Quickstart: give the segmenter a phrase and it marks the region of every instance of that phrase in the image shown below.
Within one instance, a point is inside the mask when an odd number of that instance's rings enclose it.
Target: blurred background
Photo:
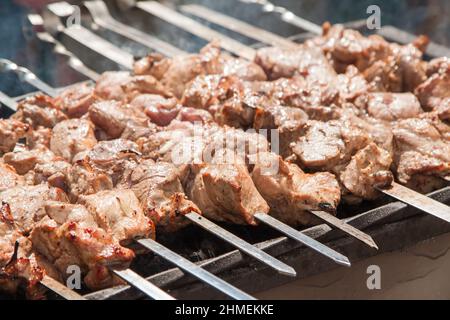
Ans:
[[[393,25],[415,34],[427,34],[435,42],[450,46],[450,1],[444,0],[340,0],[272,0],[273,4],[286,7],[298,15],[319,24],[328,21],[334,23],[345,22],[368,18],[367,7],[375,4],[381,8],[381,25]],[[10,59],[17,63],[28,67],[40,77],[54,86],[63,86],[80,80],[79,76],[66,67],[64,61],[56,57],[51,53],[52,49],[48,44],[44,44],[36,38],[32,27],[27,19],[27,13],[38,12],[52,0],[0,0],[0,57]],[[176,0],[163,2],[173,2],[177,4],[196,3],[201,4],[244,20],[253,22],[259,26],[272,30],[276,25],[276,21],[257,10],[236,10],[235,0]],[[12,75],[0,74],[0,89],[12,96],[17,96],[28,92],[32,89],[19,81]],[[82,1],[68,1],[76,4]],[[296,32],[294,28],[287,33]],[[116,0],[126,2],[128,0]]]

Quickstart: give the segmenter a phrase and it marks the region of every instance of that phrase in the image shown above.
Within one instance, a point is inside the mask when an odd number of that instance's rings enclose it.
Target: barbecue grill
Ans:
[[[288,46],[295,42],[301,42],[321,32],[318,26],[292,13],[286,8],[276,6],[267,1],[232,0],[233,4],[244,12],[250,10],[260,11],[269,24],[270,32],[235,17],[210,9],[205,5],[180,5],[169,1],[162,4],[154,1],[129,2],[101,1],[88,1],[78,7],[74,7],[64,2],[53,3],[47,6],[42,15],[30,14],[28,18],[38,40],[51,50],[49,54],[64,60],[79,82],[96,80],[100,72],[111,70],[131,70],[134,59],[149,52],[157,52],[169,57],[188,52],[196,52],[210,41],[219,39],[223,49],[241,57],[252,59],[255,49],[268,45]],[[379,246],[378,251],[340,230],[324,224],[301,230],[302,234],[320,242],[355,261],[384,252],[400,249],[426,239],[450,232],[450,225],[416,208],[421,203],[411,206],[385,195],[380,199],[357,206],[340,205],[337,215],[342,221],[371,236]],[[259,292],[292,281],[292,277],[276,273],[268,266],[252,258],[196,226],[194,225],[178,232],[176,237],[158,236],[158,242],[195,262],[199,266],[249,294]],[[221,224],[222,227],[297,270],[297,278],[307,277],[338,267],[333,261],[300,243],[265,225],[250,227]],[[225,298],[222,293],[169,263],[161,256],[145,254],[136,258],[130,269],[157,287],[162,288],[175,298],[184,299]],[[94,292],[80,291],[84,298],[96,300],[113,299],[137,299],[147,297],[140,278],[133,283],[133,274],[121,274],[130,285],[122,285]],[[28,70],[4,60],[1,65],[3,71],[14,72],[23,80],[38,90],[50,95],[56,95],[61,88],[54,88],[37,78]],[[413,41],[414,36],[392,26],[386,26],[376,32],[391,41],[403,44]],[[428,59],[443,56],[450,56],[450,49],[431,42],[426,53]],[[428,194],[430,198],[446,204],[450,204],[450,186]],[[368,33],[365,20],[345,23],[347,27]],[[25,96],[10,98],[1,96],[1,101],[6,105],[13,106]],[[2,117],[8,117],[12,111],[2,106]]]

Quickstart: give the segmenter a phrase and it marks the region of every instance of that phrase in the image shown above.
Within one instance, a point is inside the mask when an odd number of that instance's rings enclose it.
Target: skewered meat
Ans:
[[[18,140],[27,136],[31,130],[29,125],[14,119],[0,119],[0,153],[5,153],[13,150]]]
[[[35,224],[45,216],[44,206],[47,201],[52,200],[64,202],[67,202],[67,198],[64,192],[57,188],[50,187],[44,184],[34,186],[17,186],[4,191],[0,195],[1,202],[9,205],[11,214],[12,215],[15,227],[18,231],[25,234],[31,231]]]
[[[94,88],[90,85],[86,83],[83,83],[78,85],[73,86],[63,91],[59,96],[54,99],[54,104],[71,118],[78,118],[86,114],[90,106],[98,99],[94,93]]]
[[[423,83],[417,87],[415,92],[424,108],[429,111],[436,111],[439,115],[442,120],[446,120],[450,119],[450,89],[449,91],[450,83],[450,67],[447,69],[433,75]]]
[[[91,166],[87,160],[83,159],[75,162],[69,170],[66,179],[66,183],[69,197],[72,202],[76,201],[80,195],[87,195],[96,193],[103,190],[111,190],[113,187],[113,182],[111,178],[105,174],[96,170]]]
[[[397,172],[397,176],[400,182],[417,189],[420,191],[429,191],[430,187],[426,184],[420,184],[414,181],[417,175],[423,183],[425,178],[419,176],[428,176],[443,177],[448,175],[450,171],[450,143],[444,139],[440,131],[436,128],[431,120],[426,119],[409,119],[398,121],[393,129],[397,149],[395,161]],[[428,179],[432,185],[436,185],[435,178],[429,177]]]
[[[123,187],[131,188],[135,193],[146,216],[150,218],[159,228],[167,232],[174,231],[188,224],[188,220],[183,218],[183,215],[193,211],[200,213],[200,211],[194,203],[187,199],[180,181],[178,172],[176,168],[173,164],[165,162],[155,162],[151,160],[146,160],[141,163],[132,171]]]
[[[92,148],[97,142],[94,132],[94,126],[89,120],[75,119],[67,120],[58,123],[53,129],[50,144],[50,148],[55,154],[55,155],[63,157],[67,161],[71,162],[73,157],[78,153]]]
[[[17,172],[22,175],[25,174],[31,170],[39,163],[44,163],[55,160],[55,154],[43,146],[38,146],[34,149],[30,149],[23,145],[17,144],[13,151],[5,154],[3,157],[3,161],[8,164],[14,167]]]
[[[199,54],[194,54],[175,57],[170,59],[161,57],[160,55],[151,55],[142,59],[135,63],[134,72],[139,75],[148,74],[153,76],[159,80],[176,97],[181,98],[185,89],[187,84],[196,77],[200,75],[215,74],[220,74],[226,76],[235,75],[242,79],[251,81],[258,80],[266,80],[266,76],[260,67],[250,62],[240,59],[233,58],[222,53],[217,43],[211,43],[202,49]]]
[[[90,289],[99,289],[120,283],[119,279],[114,279],[107,267],[127,268],[134,257],[134,252],[121,246],[118,240],[105,229],[100,228],[97,221],[99,217],[90,212],[82,205],[53,202],[49,202],[45,206],[46,217],[39,222],[32,231],[30,236],[34,249],[47,258],[58,271],[63,278],[67,278],[69,266],[78,266],[84,276],[84,282]]]
[[[269,207],[256,188],[248,171],[245,162],[239,158],[234,163],[224,159],[226,156],[226,151],[219,154],[214,157],[211,164],[207,164],[201,169],[188,189],[189,198],[198,205],[201,211],[205,216],[218,221],[226,221],[238,224],[245,224],[256,225],[253,215],[256,213],[269,213]]]
[[[43,297],[43,292],[36,286],[44,275],[44,271],[39,265],[36,260],[36,256],[31,252],[31,242],[17,231],[14,225],[14,219],[11,213],[10,206],[6,203],[2,203],[0,209],[0,291],[16,295],[20,288],[24,288],[26,293],[27,298],[34,299],[38,299]]]
[[[148,94],[144,94],[138,96],[131,101],[130,105],[134,108],[142,109],[152,122],[159,126],[165,126],[169,124],[178,114],[181,107],[175,98],[165,98],[159,95]]]
[[[170,96],[170,94],[164,86],[153,77],[149,75],[141,75],[133,76],[128,72],[122,71],[120,72],[106,72],[98,79],[94,93],[101,98],[107,100],[114,100],[128,102],[138,95],[147,93],[152,94],[159,94],[165,96]]]
[[[0,164],[0,192],[1,192],[10,188],[12,188],[18,185],[22,185],[24,183],[23,178],[22,176],[18,175],[15,169],[11,166],[7,164],[1,163]]]
[[[53,99],[47,96],[39,94],[32,97],[30,97],[20,102],[17,107],[17,112],[11,117],[30,125],[34,128],[37,128],[41,126],[48,128],[52,128],[58,123],[68,118],[59,108],[55,106]]]
[[[419,100],[411,93],[385,93],[382,92],[378,93],[370,93],[358,100],[358,106],[367,110],[367,113],[374,118],[387,121],[393,121],[401,119],[414,118],[418,117],[423,112]]]
[[[99,227],[110,234],[118,241],[123,244],[129,243],[134,239],[150,237],[154,237],[154,225],[144,214],[135,195],[132,190],[118,189],[101,191],[90,195],[83,195],[79,197],[78,202],[86,207],[94,217]]]
[[[290,225],[309,225],[316,221],[311,213],[306,212],[306,210],[324,210],[331,213],[334,213],[340,200],[341,192],[338,183],[333,174],[324,172],[312,174],[306,174],[295,164],[286,162],[279,156],[273,153],[260,153],[257,157],[257,161],[252,173],[252,178],[255,185],[261,195],[268,203],[270,207],[270,214],[276,218]]]

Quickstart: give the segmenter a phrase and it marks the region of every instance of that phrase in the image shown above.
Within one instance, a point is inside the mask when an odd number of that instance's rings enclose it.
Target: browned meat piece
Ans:
[[[436,73],[418,87],[415,92],[425,110],[432,110],[437,112],[439,116],[442,120],[446,120],[450,119],[450,67],[445,70],[445,73],[442,69],[440,73]]]
[[[366,79],[370,82],[380,91],[387,91],[398,92],[413,91],[417,85],[423,82],[426,78],[426,64],[422,59],[425,50],[429,40],[423,36],[416,39],[413,43],[403,46],[388,42],[378,35],[373,35],[366,37],[362,36],[357,30],[346,29],[341,25],[337,25],[330,27],[329,25],[324,28],[324,32],[323,36],[312,40],[307,43],[308,46],[320,46],[325,53],[330,55],[333,65],[338,72],[344,72],[348,65],[354,64],[365,75]]]
[[[255,62],[263,68],[270,80],[275,80],[281,78],[290,78],[294,76],[299,76],[306,77],[321,83],[326,83],[335,80],[336,74],[323,53],[320,48],[314,47],[310,47],[303,45],[299,45],[298,48],[293,48],[267,47],[258,50],[255,57]]]
[[[63,91],[59,96],[55,98],[54,102],[56,106],[67,114],[70,118],[78,118],[82,116],[86,113],[91,105],[96,102],[97,98],[94,94],[94,89],[91,85],[86,83],[82,83],[71,87]]]
[[[259,153],[257,162],[252,172],[252,178],[255,185],[261,195],[268,203],[270,207],[270,214],[276,218],[290,225],[310,225],[316,221],[312,215],[305,210],[324,210],[334,214],[340,199],[341,193],[338,182],[333,174],[329,173],[325,173],[305,174],[297,165],[286,162],[280,157],[273,153]]]
[[[339,93],[340,99],[344,102],[353,102],[357,98],[362,95],[372,90],[372,88],[369,84],[364,77],[355,66],[349,65],[346,70],[346,72],[337,76],[337,80],[336,82]]]
[[[3,163],[0,162],[0,192],[1,192],[10,188],[12,188],[18,185],[22,185],[24,182],[23,177],[17,174],[16,170],[11,166],[7,164]]]
[[[221,155],[216,155],[211,164],[207,164],[198,173],[190,186],[188,187],[190,199],[196,203],[205,216],[214,220],[231,222],[231,223],[256,225],[253,215],[256,213],[269,213],[269,207],[256,188],[247,169],[244,161],[238,158],[235,162],[225,161],[222,157],[224,153]]]
[[[133,99],[130,104],[133,108],[137,108],[143,110],[153,123],[159,126],[166,126],[177,116],[180,111],[181,107],[175,98],[165,98],[159,95],[143,94],[145,95],[140,95]]]
[[[93,170],[99,173],[103,173],[110,177],[114,185],[116,185],[128,171],[132,170],[136,165],[137,161],[137,156],[140,155],[137,144],[131,141],[122,139],[114,139],[116,140],[102,141],[98,143],[90,150],[88,152],[84,152],[77,155],[74,160],[85,160]]]
[[[67,183],[67,178],[68,174],[71,169],[71,166],[68,162],[59,160],[54,161],[39,163],[34,167],[34,183],[35,185],[47,182],[50,186],[59,188],[66,191],[68,190]]]
[[[139,108],[116,101],[111,100],[109,101],[103,101],[95,103],[89,108],[89,117],[94,124],[106,134],[105,139],[115,139],[121,137],[125,139],[134,140],[138,139],[139,137],[148,135],[152,133],[156,130],[156,125],[151,123],[145,113],[144,109]]]
[[[67,174],[66,181],[67,188],[69,192],[69,197],[72,202],[76,201],[80,195],[87,195],[96,193],[103,190],[109,190],[113,188],[113,182],[111,178],[106,174],[93,169],[87,160],[80,160],[75,162],[69,170]]]
[[[240,59],[233,58],[225,54],[222,54],[217,43],[211,43],[202,49],[199,54],[193,54],[164,59],[158,55],[151,55],[142,59],[135,64],[134,70],[136,74],[149,74],[155,77],[177,97],[181,98],[185,89],[187,84],[196,77],[200,75],[215,74],[220,74],[224,76],[236,75],[244,80],[266,80],[265,75],[261,68],[253,63]]]
[[[393,121],[401,119],[414,118],[423,112],[419,100],[411,93],[370,93],[360,99],[356,104],[361,108],[367,110],[368,114],[376,119],[388,121]]]
[[[417,186],[418,184],[414,181],[416,176],[427,176],[444,177],[450,174],[450,142],[444,138],[441,133],[430,119],[425,118],[423,119],[408,119],[397,122],[393,129],[396,147],[395,162],[399,181],[410,186]],[[418,191],[429,189],[424,184]]]
[[[187,121],[193,123],[200,123],[204,124],[213,122],[213,118],[211,114],[207,111],[205,110],[187,107],[183,107],[179,112],[176,119],[180,121]]]
[[[305,111],[311,119],[320,120],[329,120],[330,116],[328,112],[324,112],[324,106],[331,106],[335,104],[339,104],[339,92],[333,82],[324,82],[310,81],[310,79],[305,79],[301,77],[295,77],[290,79],[286,79],[282,78],[272,82],[256,82],[252,84],[251,89],[260,93],[262,93],[275,101],[279,101],[277,104],[299,108]]]
[[[97,142],[94,132],[94,126],[89,120],[75,119],[67,120],[58,123],[53,129],[50,144],[50,148],[56,155],[61,157],[70,162],[75,155],[80,152],[91,149]]]
[[[141,238],[154,237],[154,225],[152,221],[145,216],[143,211],[140,206],[138,200],[132,190],[118,189],[101,191],[91,195],[86,195],[80,196],[78,202],[86,207],[94,218],[100,228],[111,234],[113,238],[123,244],[127,244],[131,242],[135,239]]]
[[[69,266],[75,265],[81,268],[85,284],[91,289],[96,290],[120,283],[109,271],[108,266],[123,268],[128,267],[135,254],[129,249],[122,247],[117,240],[109,233],[98,226],[95,215],[87,211],[84,206],[57,202],[49,202],[45,206],[46,217],[37,224],[31,233],[30,238],[33,244],[33,248],[48,259],[64,278],[68,277],[67,270]]]
[[[15,228],[22,233],[27,233],[31,231],[35,224],[45,216],[44,206],[47,201],[51,200],[67,202],[67,198],[64,192],[57,188],[50,187],[44,184],[34,186],[17,186],[4,191],[0,195],[0,200],[4,203],[9,205],[14,222]]]
[[[298,158],[299,163],[304,167],[318,169],[328,171],[333,171],[340,164],[348,162],[353,155],[359,150],[366,146],[370,139],[367,133],[349,124],[334,120],[329,122],[310,121],[305,128],[305,135],[298,140],[293,148],[294,153]]]
[[[30,124],[33,128],[37,128],[41,126],[48,128],[52,128],[59,122],[68,118],[59,108],[55,106],[53,99],[49,97],[44,95],[39,94],[32,97],[30,97],[20,102],[17,108],[17,111],[12,117],[25,123]]]
[[[393,176],[389,169],[392,163],[392,159],[389,153],[385,150],[378,147],[375,143],[371,143],[364,148],[360,150],[353,156],[351,160],[339,176],[341,182],[352,195],[364,199],[375,199],[381,194],[374,187],[385,187],[391,185],[393,180]]]
[[[308,115],[301,109],[292,107],[278,106],[270,106],[266,108],[257,108],[256,111],[254,121],[254,129],[275,129],[287,124],[287,123],[292,121],[297,122],[304,122],[308,119]]]
[[[6,153],[3,157],[3,161],[8,164],[14,167],[18,174],[23,175],[33,169],[39,163],[46,163],[55,159],[55,154],[43,146],[38,146],[31,150],[25,146],[17,144],[13,152]]]
[[[447,71],[450,67],[450,58],[448,57],[442,57],[431,60],[428,64],[427,67],[427,76],[430,77],[436,73],[441,74],[446,73]]]
[[[115,100],[128,102],[138,95],[147,93],[152,94],[157,94],[165,96],[170,96],[165,87],[153,77],[149,75],[141,76],[131,76],[128,72],[123,71],[119,72],[106,72],[98,79],[94,93],[101,98],[107,100]]]
[[[35,256],[31,251],[31,242],[23,236],[14,228],[14,219],[12,215],[8,204],[2,203],[0,207],[0,291],[12,295],[16,295],[20,289],[24,290],[28,299],[39,299],[43,298],[43,293],[38,286],[39,281],[44,277],[45,272],[38,264]],[[16,252],[15,245],[17,241],[19,245]]]
[[[29,125],[13,119],[0,119],[0,153],[5,153],[13,150],[17,142],[22,138],[28,136],[31,130]]]
[[[140,202],[141,207],[144,211],[145,215],[151,219],[158,227],[165,232],[171,232],[188,225],[188,220],[181,216],[193,211],[200,213],[200,211],[194,203],[187,199],[179,178],[179,172],[174,165],[166,162],[158,162],[156,163],[151,160],[144,161],[131,172],[124,186],[133,190]]]
[[[27,144],[31,149],[37,148],[40,146],[42,146],[49,149],[50,148],[50,144],[51,134],[52,130],[49,128],[45,128],[41,127],[32,131],[30,136],[27,137]]]

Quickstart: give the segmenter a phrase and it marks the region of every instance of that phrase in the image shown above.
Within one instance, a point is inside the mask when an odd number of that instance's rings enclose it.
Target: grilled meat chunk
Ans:
[[[419,176],[427,176],[444,177],[449,175],[450,171],[450,145],[449,140],[444,139],[442,134],[430,119],[425,118],[423,119],[409,119],[398,121],[393,128],[396,149],[395,158],[395,163],[397,171],[397,177],[400,182],[412,187],[420,187],[420,184],[414,181],[417,175],[422,182],[424,178]],[[418,191],[425,191],[429,189],[425,183]],[[434,179],[430,179],[434,185]]]
[[[429,78],[423,83],[417,87],[415,92],[419,99],[423,107],[428,111],[434,111],[438,113],[439,117],[443,120],[449,120],[450,118],[450,67],[445,70],[440,70],[442,72],[436,73]]]
[[[66,179],[66,183],[70,200],[75,203],[80,195],[88,195],[93,194],[99,192],[103,190],[111,190],[113,187],[113,183],[112,179],[108,175],[93,168],[86,159],[76,161],[68,171]]]
[[[118,240],[105,230],[100,227],[96,220],[97,216],[91,213],[82,205],[54,202],[50,202],[45,205],[46,217],[37,224],[31,233],[30,238],[33,244],[33,248],[48,259],[64,279],[69,275],[67,271],[69,267],[75,265],[81,268],[85,283],[89,288],[94,290],[104,288],[121,282],[113,276],[107,267],[111,266],[122,268],[128,267],[134,257],[134,252],[121,246]]]
[[[18,174],[24,175],[31,170],[33,170],[36,165],[40,163],[46,163],[52,161],[56,158],[55,154],[44,146],[38,146],[34,149],[30,149],[23,145],[17,144],[13,151],[5,154],[3,157],[3,161],[8,164],[14,167]]]
[[[5,153],[13,150],[15,146],[19,139],[27,137],[31,131],[31,127],[29,125],[14,119],[0,119],[0,153]]]
[[[15,186],[24,184],[24,180],[22,176],[18,175],[15,169],[11,166],[7,164],[3,163],[0,162],[0,192],[15,187]]]
[[[401,119],[414,118],[418,116],[423,112],[419,100],[411,93],[371,93],[365,96],[362,96],[357,103],[358,107],[365,109],[369,115],[377,119],[388,121],[393,121]]]
[[[333,174],[324,172],[312,174],[306,174],[295,164],[286,162],[279,156],[273,153],[260,153],[257,157],[257,161],[252,173],[252,178],[255,185],[262,197],[266,200],[270,207],[270,214],[276,218],[292,226],[303,225],[309,225],[317,221],[305,210],[325,210],[333,215],[340,200],[341,193],[338,182]]]
[[[130,104],[132,108],[137,108],[143,110],[153,123],[159,126],[167,126],[177,116],[180,111],[181,107],[175,98],[165,98],[159,95],[149,94],[144,94],[138,96],[132,100]]]
[[[61,110],[71,118],[79,118],[86,114],[89,108],[92,104],[98,100],[94,93],[94,89],[92,85],[86,83],[82,83],[71,87],[63,91],[59,96],[54,99],[54,104]]]
[[[148,74],[154,76],[171,92],[177,97],[181,98],[185,89],[187,84],[196,77],[200,75],[215,74],[220,74],[226,76],[235,75],[245,80],[253,81],[256,80],[266,80],[266,77],[261,68],[253,63],[240,59],[233,58],[221,52],[217,43],[210,43],[201,50],[199,54],[195,54],[180,56],[172,58],[164,58],[159,55],[151,55],[142,59],[135,64],[134,71],[137,75]]]
[[[9,205],[14,222],[15,228],[20,232],[25,234],[31,231],[35,224],[45,216],[44,206],[47,201],[52,200],[64,202],[68,201],[65,193],[61,189],[50,187],[44,184],[34,186],[17,186],[4,191],[0,195],[1,202]]]
[[[154,237],[154,224],[144,214],[135,195],[132,190],[118,189],[101,191],[90,195],[83,195],[79,197],[78,202],[84,205],[95,218],[95,220],[100,227],[122,244],[127,244],[138,238]]]
[[[59,122],[67,119],[67,116],[54,104],[54,100],[47,96],[40,94],[33,96],[28,98],[20,102],[17,107],[17,112],[11,117],[21,121],[30,125],[34,128],[43,127],[49,128],[53,128]]]
[[[212,163],[204,165],[188,188],[190,199],[195,202],[206,217],[219,221],[225,221],[238,224],[246,224],[255,225],[256,222],[253,216],[256,213],[269,213],[269,206],[257,190],[252,180],[244,161],[238,158],[234,162],[223,158],[227,154],[225,150],[214,157]]]
[[[194,203],[187,199],[179,178],[179,171],[173,164],[165,162],[155,162],[151,160],[146,160],[141,163],[132,171],[127,180],[126,187],[131,188],[135,193],[146,216],[150,218],[163,232],[169,232],[177,230],[187,225],[189,221],[181,216],[193,211],[200,213],[200,211]]]
[[[390,185],[393,181],[393,176],[389,169],[392,163],[391,155],[385,150],[378,147],[375,143],[371,143],[364,148],[358,151],[352,158],[346,167],[340,172],[339,177],[341,182],[352,195],[364,199],[376,199],[380,195],[375,187],[385,187]]]
[[[0,291],[13,295],[17,295],[20,289],[24,290],[27,298],[32,299],[39,299],[43,298],[43,293],[38,286],[39,281],[43,279],[45,272],[39,265],[35,255],[31,250],[31,242],[20,233],[15,227],[14,219],[11,213],[10,206],[6,203],[2,203],[0,207]]]
[[[118,72],[106,72],[98,79],[94,93],[101,98],[107,100],[114,100],[128,102],[140,94],[157,94],[165,96],[172,96],[163,85],[152,76],[148,75],[140,75],[132,76],[129,72],[123,71]]]
[[[59,123],[53,128],[50,144],[50,148],[56,155],[61,157],[70,162],[77,153],[91,149],[97,142],[94,132],[94,126],[90,121],[81,119],[72,119],[70,120],[66,120]]]

